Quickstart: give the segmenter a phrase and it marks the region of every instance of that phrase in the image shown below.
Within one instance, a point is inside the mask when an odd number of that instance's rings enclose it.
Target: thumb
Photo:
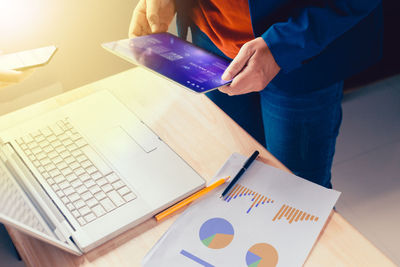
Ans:
[[[0,69],[0,81],[9,83],[13,83],[18,82],[21,78],[22,73],[21,71],[9,70]]]
[[[233,79],[245,66],[254,53],[249,45],[243,45],[239,51],[237,55],[233,60],[228,67],[224,72],[221,78],[224,80],[228,81]]]

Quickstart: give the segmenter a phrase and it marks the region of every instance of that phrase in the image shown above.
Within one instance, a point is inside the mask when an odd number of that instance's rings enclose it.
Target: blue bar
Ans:
[[[206,267],[215,267],[215,266],[210,264],[203,260],[184,250],[180,250],[182,251],[180,253],[188,258],[189,258],[198,263]]]

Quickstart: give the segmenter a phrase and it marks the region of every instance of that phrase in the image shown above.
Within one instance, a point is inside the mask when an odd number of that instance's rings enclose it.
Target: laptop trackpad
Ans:
[[[143,146],[135,139],[125,131],[122,127],[118,126],[113,128],[108,129],[102,134],[100,136],[98,140],[99,141],[98,145],[102,148],[110,152],[115,156],[121,160],[129,160],[140,154],[147,153]]]

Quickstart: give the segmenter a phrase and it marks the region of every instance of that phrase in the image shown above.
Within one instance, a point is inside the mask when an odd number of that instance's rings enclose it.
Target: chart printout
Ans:
[[[306,180],[257,161],[255,161],[242,177],[231,193],[221,200],[220,195],[226,185],[223,185],[212,193],[203,197],[192,204],[176,221],[144,258],[143,263],[144,267],[157,266],[211,266],[289,267],[294,267],[303,265],[339,196],[340,192],[322,187]],[[228,176],[233,177],[243,164],[247,157],[234,153],[216,175],[215,179]]]

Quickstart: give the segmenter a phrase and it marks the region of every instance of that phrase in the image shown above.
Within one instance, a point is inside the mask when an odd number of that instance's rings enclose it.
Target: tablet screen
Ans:
[[[221,79],[222,74],[228,66],[230,62],[193,45],[169,33],[160,33],[107,43],[102,46],[129,61],[136,64],[142,65],[198,93],[203,93],[217,88],[230,82]]]

